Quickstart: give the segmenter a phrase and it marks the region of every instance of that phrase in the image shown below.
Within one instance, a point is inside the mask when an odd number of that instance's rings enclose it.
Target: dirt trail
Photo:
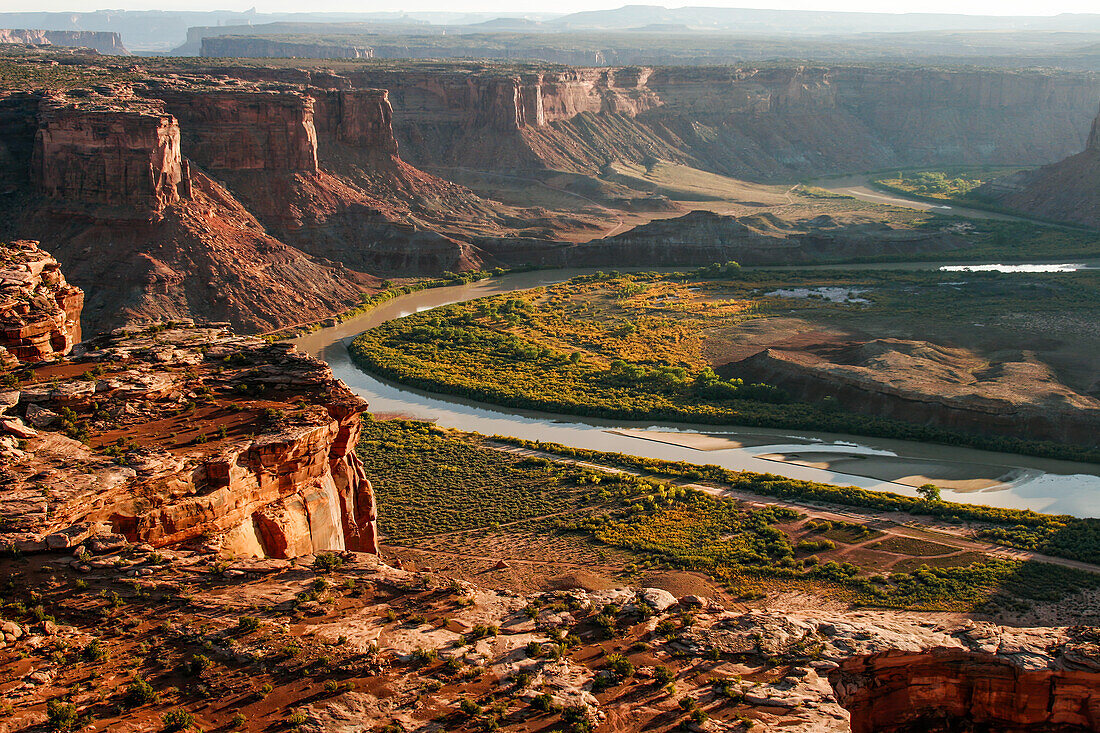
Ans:
[[[794,509],[813,519],[865,523],[870,519],[876,523],[867,526],[882,532],[886,537],[893,536],[939,542],[962,551],[971,550],[1006,559],[1042,562],[1100,574],[1100,565],[1045,555],[1039,553],[1001,546],[969,538],[965,529],[948,526],[909,515],[876,511],[859,512],[836,508],[825,508],[818,505],[763,498],[756,494],[700,484],[669,480],[667,482],[727,498],[732,498],[754,507],[780,506]],[[607,466],[540,451],[487,441],[484,445],[492,449],[523,456],[542,458],[556,462],[606,472],[643,476],[648,475],[643,471]],[[885,537],[877,537],[875,541],[881,541]]]

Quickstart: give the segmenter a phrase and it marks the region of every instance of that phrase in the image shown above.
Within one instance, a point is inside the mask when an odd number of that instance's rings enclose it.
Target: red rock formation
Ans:
[[[968,731],[997,731],[1001,733],[1023,733],[1027,731],[1100,731],[1100,669],[1065,666],[1058,659],[1053,666],[1028,665],[1026,656],[1020,660],[994,654],[950,648],[935,648],[923,651],[891,651],[854,657],[841,661],[839,669],[829,674],[839,701],[851,714],[851,733],[880,733]]]
[[[449,211],[449,200],[468,209],[479,209],[484,220],[496,214],[469,191],[421,172],[400,160],[391,125],[392,113],[385,90],[307,89],[273,92],[255,85],[229,91],[177,83],[151,84],[140,93],[161,99],[180,119],[187,156],[220,180],[275,237],[313,255],[342,263],[359,271],[411,274],[467,269],[483,265],[472,246],[408,221],[411,201],[431,202],[437,220]],[[325,161],[327,170],[318,166],[319,155]]]
[[[395,127],[405,157],[416,165],[461,165],[473,167],[544,167],[591,171],[614,159],[643,161],[650,155],[751,179],[916,165],[1045,163],[1063,156],[1083,144],[1100,85],[1088,76],[983,71],[885,70],[852,66],[835,68],[790,66],[765,68],[575,69],[534,74],[405,71],[370,69],[348,74],[354,85],[388,88],[395,107]]]
[[[209,171],[287,171],[309,173],[317,173],[317,139],[313,121],[313,98],[300,93],[253,90],[238,92],[232,91],[161,88],[143,93],[162,99],[168,110],[179,118],[184,134],[188,158],[197,162]]]
[[[66,355],[81,338],[80,316],[83,303],[83,291],[67,283],[57,261],[47,253],[39,249],[36,242],[18,241],[0,245],[0,363],[13,359],[18,362],[37,362]]]
[[[129,99],[111,100],[111,106],[102,105],[102,100],[66,95],[52,95],[43,99],[39,107],[39,122],[31,164],[31,177],[37,188],[53,201],[56,208],[83,211],[89,206],[110,208],[109,217],[146,219],[154,217],[180,199],[180,187],[185,178],[180,151],[180,133],[176,119],[163,111],[162,105]]]
[[[392,110],[386,90],[377,89],[322,91],[316,95],[315,114],[316,125],[320,134],[341,143],[359,148],[372,154],[382,156],[398,155],[398,146],[392,130]]]
[[[30,212],[21,229],[42,238],[73,280],[87,291],[83,325],[89,333],[97,334],[126,323],[200,316],[228,322],[243,332],[262,332],[325,318],[359,302],[363,292],[378,280],[331,262],[319,261],[269,235],[261,224],[226,188],[196,170],[190,174],[191,197],[165,209],[156,221],[123,221],[98,217],[92,207],[90,216],[59,216],[51,210]]]
[[[244,331],[263,331],[323,318],[355,304],[374,279],[310,257],[267,234],[258,220],[225,188],[196,170],[182,156],[178,119],[164,111],[164,101],[134,96],[122,88],[38,98],[31,94],[9,98],[3,108],[16,123],[24,120],[28,109],[40,104],[37,133],[24,124],[5,129],[16,163],[28,154],[19,135],[34,135],[28,177],[40,195],[13,215],[18,233],[44,241],[72,278],[88,292],[84,323],[92,334],[131,320],[201,316],[229,321]],[[210,135],[199,151],[226,165],[240,165],[261,178],[272,173],[261,166],[278,164],[280,173],[296,175],[295,167],[316,172],[316,139],[312,127],[310,98],[270,94],[227,114],[227,97],[219,94],[204,102],[203,111],[212,118],[206,130],[223,127],[222,137]],[[233,143],[251,123],[253,145]],[[298,114],[287,117],[274,114],[282,109]],[[12,185],[21,185],[17,173]]]
[[[9,392],[0,412],[8,411],[0,428],[21,430],[27,442],[20,448],[9,448],[7,482],[0,503],[10,535],[0,539],[28,550],[75,545],[98,527],[156,547],[210,541],[228,554],[287,557],[330,550],[377,552],[376,513],[373,491],[355,451],[366,403],[335,378],[325,364],[294,351],[293,347],[235,335],[219,327],[164,324],[135,333],[120,332],[93,340],[76,363],[46,367],[19,381],[14,400]],[[85,470],[67,476],[47,499],[49,510],[24,501],[25,490],[33,490],[35,474],[78,460]],[[80,434],[82,444],[63,434]]]
[[[118,55],[129,55],[129,51],[123,46],[120,35],[115,32],[97,31],[34,30],[24,29],[0,29],[0,43],[10,43],[40,45],[53,45],[67,47],[89,48],[103,54]]]

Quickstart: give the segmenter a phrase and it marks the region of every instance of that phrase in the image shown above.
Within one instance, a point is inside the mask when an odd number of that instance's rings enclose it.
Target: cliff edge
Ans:
[[[0,544],[27,551],[74,547],[86,541],[147,543],[156,547],[197,545],[238,556],[287,558],[327,550],[377,551],[374,495],[354,450],[367,404],[334,378],[328,366],[287,346],[232,334],[221,323],[202,326],[179,322],[155,324],[138,331],[121,330],[84,344],[80,356],[7,371],[0,407],[0,449],[4,457],[4,490],[0,494]]]

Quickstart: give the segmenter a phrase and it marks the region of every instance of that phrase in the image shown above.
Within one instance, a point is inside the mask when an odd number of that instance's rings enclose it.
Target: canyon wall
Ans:
[[[200,317],[227,321],[242,331],[266,331],[328,317],[359,302],[381,276],[429,274],[481,267],[489,259],[474,246],[435,230],[472,225],[484,231],[497,225],[500,205],[480,199],[469,190],[422,172],[400,160],[387,91],[373,88],[352,89],[348,81],[332,74],[287,74],[320,86],[202,76],[150,78],[138,86],[116,85],[57,92],[16,92],[0,96],[0,158],[9,163],[0,174],[8,212],[6,237],[44,240],[75,282],[88,290],[84,324],[94,334],[135,319]]]
[[[99,333],[133,319],[180,318],[195,315],[227,321],[243,331],[263,331],[326,317],[357,303],[374,278],[310,256],[273,237],[226,186],[190,165],[178,119],[165,109],[165,100],[133,94],[127,86],[63,93],[19,93],[0,99],[0,114],[15,123],[0,130],[0,140],[15,166],[7,172],[8,204],[16,207],[7,213],[10,236],[43,240],[74,282],[87,290],[84,319],[88,333]],[[189,137],[207,164],[233,166],[256,179],[275,173],[316,175],[316,142],[308,97],[258,93],[245,98],[265,102],[240,104],[234,95],[214,94],[194,104],[208,121]]]
[[[1030,659],[1024,654],[1016,659],[993,646],[989,651],[975,651],[952,648],[936,648],[920,651],[894,650],[844,659],[830,675],[839,702],[851,713],[851,733],[891,733],[967,731],[986,730],[1002,733],[1100,731],[1100,667],[1090,657],[1058,656],[1043,665],[1043,658]],[[1084,629],[1069,631],[1086,637],[1084,642],[1095,650],[1095,638],[1089,641]]]
[[[375,57],[373,48],[365,44],[343,43],[320,44],[308,41],[304,42],[257,37],[218,36],[201,38],[200,56],[209,57],[280,58],[296,58],[367,59]]]
[[[120,35],[116,32],[96,31],[48,30],[14,29],[0,29],[0,43],[9,43],[39,45],[53,45],[67,47],[89,48],[103,54],[114,55],[129,55],[129,51],[123,46]]]
[[[293,91],[271,91],[255,89],[236,91],[176,89],[164,84],[143,93],[162,101],[167,109],[179,119],[187,148],[187,156],[209,171],[286,171],[308,173],[317,173],[317,136],[313,121],[313,97]]]
[[[36,242],[19,241],[0,245],[0,366],[11,366],[17,363],[33,363],[65,356],[81,339],[80,319],[84,295],[80,289],[68,284],[56,260],[38,247]]]
[[[112,99],[111,107],[96,103],[103,101],[82,96],[56,94],[46,96],[39,105],[39,126],[35,137],[31,166],[31,177],[37,188],[59,208],[95,206],[120,218],[153,218],[181,198],[179,188],[184,181],[179,122],[156,102]]]
[[[999,204],[1044,218],[1100,228],[1100,115],[1094,122],[1084,151],[1034,171],[1026,171],[991,181],[977,190],[978,195],[984,195]]]
[[[392,121],[393,114],[387,91],[382,89],[358,89],[354,90],[314,90],[315,108],[315,125],[322,140],[327,143],[336,142],[357,148],[372,156],[394,156],[398,154],[398,144],[393,134]]]
[[[0,432],[17,433],[25,442],[18,447],[0,437],[11,470],[0,503],[6,519],[0,542],[27,550],[73,547],[92,535],[113,535],[159,547],[199,543],[237,556],[290,557],[324,551],[378,552],[374,495],[355,451],[366,404],[334,377],[326,364],[294,351],[289,345],[236,336],[222,327],[175,322],[93,339],[74,363],[42,367],[18,379],[3,401]],[[48,512],[26,498],[35,488],[34,476],[75,460],[83,471],[66,475],[46,498]]]
[[[1084,145],[1100,91],[1100,79],[1088,74],[883,68],[786,66],[758,68],[602,68],[533,73],[369,70],[348,73],[354,85],[389,88],[395,111],[394,126],[405,156],[416,165],[521,166],[591,171],[620,158],[641,162],[648,156],[680,161],[737,177],[767,180],[896,166],[1043,164],[1062,157]]]

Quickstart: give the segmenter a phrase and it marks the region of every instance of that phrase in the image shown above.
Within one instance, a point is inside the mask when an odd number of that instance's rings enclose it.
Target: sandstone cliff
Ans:
[[[374,495],[354,452],[366,404],[332,376],[327,366],[286,346],[234,335],[220,327],[197,327],[180,324],[159,324],[135,333],[120,332],[89,342],[77,359],[20,373],[3,399],[5,437],[0,438],[7,468],[4,492],[0,493],[3,542],[28,550],[73,547],[92,535],[121,535],[130,541],[162,546],[209,542],[222,551],[238,555],[289,557],[326,550],[377,552]],[[35,487],[42,470],[56,477],[44,496]]]
[[[484,262],[474,247],[444,234],[475,218],[484,223],[500,219],[499,208],[480,199],[468,190],[415,169],[400,159],[392,128],[392,111],[385,89],[325,89],[287,86],[275,89],[238,82],[227,89],[213,89],[175,82],[149,85],[138,92],[162,101],[179,117],[188,158],[226,186],[273,236],[311,255],[342,263],[351,269],[381,274],[423,274],[480,267]]]
[[[609,68],[523,73],[367,69],[348,74],[355,85],[388,88],[395,107],[395,129],[405,156],[416,165],[517,166],[593,171],[611,160],[643,161],[649,156],[688,163],[736,177],[767,180],[896,166],[1047,163],[1080,148],[1088,133],[1100,81],[1088,75],[1017,72],[786,66],[762,68]]]
[[[994,180],[980,188],[977,193],[988,197],[1000,204],[1045,218],[1081,224],[1092,227],[1100,227],[1100,115],[1095,119],[1085,150],[1060,161],[1033,171],[1024,172]]]
[[[1092,731],[1100,729],[1100,666],[1097,659],[1097,630],[1080,627],[1028,635],[1027,631],[990,633],[975,650],[937,647],[921,651],[894,650],[845,659],[831,675],[839,702],[850,711],[852,733],[887,733],[916,730],[956,730],[961,723],[971,730],[982,729],[1013,733],[1038,730]],[[1040,639],[1049,644],[1042,655],[1031,656]]]
[[[156,217],[168,206],[180,200],[180,186],[186,185],[181,156],[179,125],[175,118],[165,113],[162,104],[134,99],[126,89],[107,98],[81,95],[48,95],[38,104],[39,124],[34,143],[30,177],[57,209],[82,211],[89,206],[100,207],[100,217],[128,219]]]
[[[245,331],[264,331],[328,316],[357,303],[375,279],[317,259],[278,240],[222,185],[192,166],[183,154],[179,119],[165,110],[165,101],[137,96],[123,87],[65,94],[24,94],[8,97],[5,108],[14,123],[3,131],[14,164],[10,186],[36,195],[5,201],[19,206],[8,213],[16,234],[44,240],[74,281],[86,289],[85,328],[94,334],[132,320],[201,316],[227,321]],[[230,134],[197,142],[199,153],[238,166],[263,165],[265,158],[247,157],[259,145],[261,154],[284,165],[316,170],[315,137],[309,124],[279,119],[252,131],[254,144],[230,144],[245,128],[226,126]],[[206,106],[216,117],[225,97],[213,97]],[[258,126],[262,121],[255,106],[244,110]]]
[[[41,45],[53,45],[65,47],[90,48],[102,54],[117,55],[129,55],[129,51],[123,46],[120,35],[116,32],[100,31],[46,30],[13,29],[0,29],[0,43],[11,43]]]
[[[84,295],[80,289],[68,284],[56,260],[38,247],[36,242],[21,241],[0,245],[0,365],[10,366],[20,362],[31,363],[66,355],[81,338],[80,318]]]
[[[877,733],[972,731],[1094,731],[1100,729],[1100,648],[1095,628],[1012,628],[970,621],[937,623],[879,612],[837,614],[792,612],[711,613],[703,622],[680,634],[672,643],[682,653],[699,657],[713,650],[723,654],[745,654],[774,659],[799,658],[809,646],[815,649],[805,667],[777,681],[741,682],[738,687],[746,703],[777,711],[764,719],[778,730]]]

